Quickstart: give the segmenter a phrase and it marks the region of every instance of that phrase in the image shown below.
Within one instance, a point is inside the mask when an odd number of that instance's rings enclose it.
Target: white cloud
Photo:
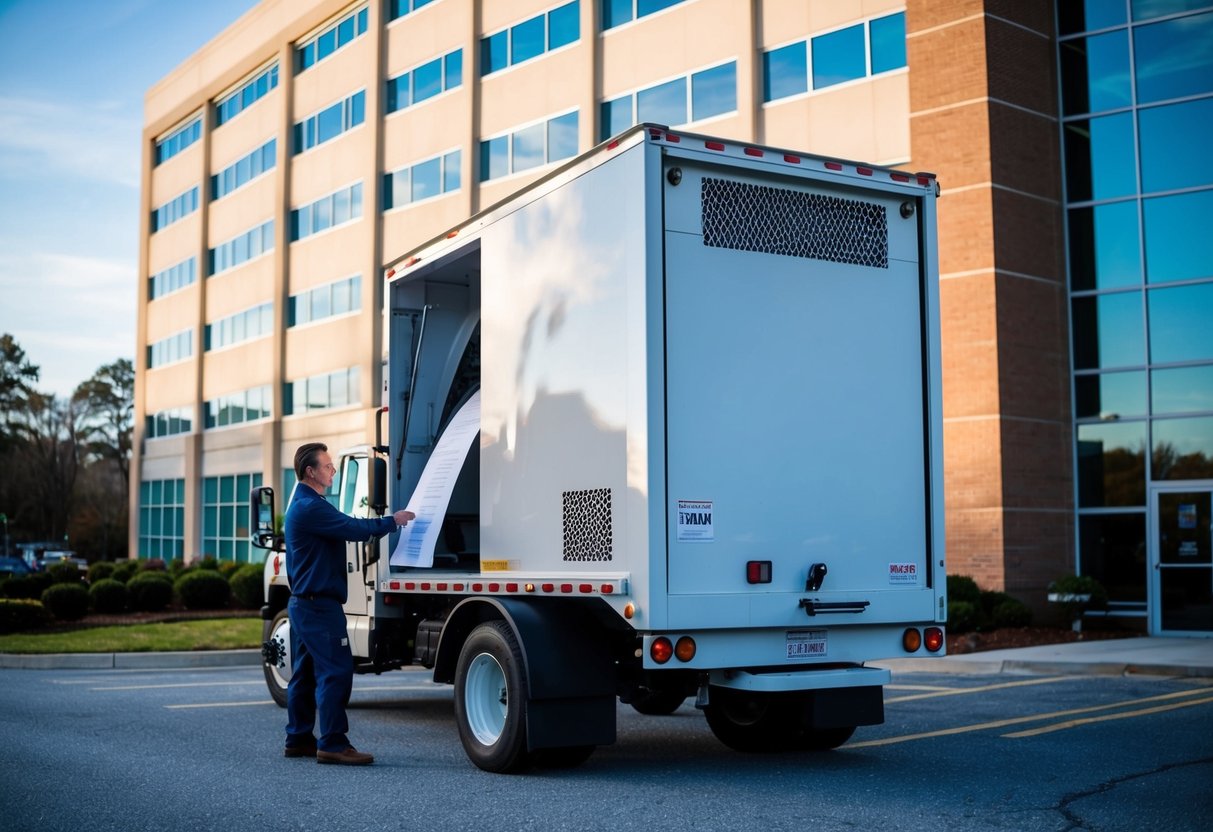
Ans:
[[[71,102],[57,103],[11,96],[0,96],[0,168],[7,177],[68,175],[137,189],[139,181],[139,140],[141,127],[138,115],[126,114],[112,101]]]

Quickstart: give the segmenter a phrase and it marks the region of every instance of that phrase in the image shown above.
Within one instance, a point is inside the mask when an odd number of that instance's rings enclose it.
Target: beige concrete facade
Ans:
[[[371,438],[380,387],[382,268],[410,249],[545,174],[554,164],[480,182],[480,142],[576,111],[578,153],[598,143],[602,102],[728,62],[736,62],[736,109],[687,125],[698,132],[939,174],[946,196],[940,204],[943,253],[949,525],[951,568],[980,567],[983,585],[1004,586],[1008,541],[1026,536],[1003,495],[1028,489],[1033,477],[1057,478],[1028,464],[1022,477],[1004,462],[1010,444],[1031,457],[1032,439],[1001,418],[1014,378],[999,338],[1046,303],[1052,320],[1023,348],[1065,358],[1064,285],[1059,254],[1006,271],[1015,242],[991,230],[1000,217],[1021,214],[1028,223],[1043,203],[1046,227],[1055,227],[1056,198],[1057,177],[1039,187],[992,161],[991,121],[1037,108],[1035,101],[1003,108],[988,101],[986,37],[1011,41],[1035,23],[992,24],[981,2],[930,3],[920,0],[692,0],[603,31],[601,0],[579,0],[579,38],[529,61],[480,77],[481,38],[565,4],[551,0],[437,0],[389,22],[387,1],[350,4],[336,0],[265,0],[148,91],[144,110],[143,216],[192,186],[201,188],[200,210],[153,234],[145,223],[141,236],[134,481],[184,479],[183,555],[207,555],[203,537],[202,478],[255,473],[277,486],[297,444],[318,438],[337,448]],[[904,10],[907,21],[908,66],[763,103],[763,52]],[[383,174],[459,150],[459,188],[419,202],[383,211]],[[456,50],[462,53],[462,82],[430,99],[385,116],[387,80]],[[285,383],[348,367],[360,367],[358,404],[283,417]],[[291,243],[290,211],[354,183],[362,184],[362,218]],[[1068,443],[1068,358],[1051,400],[1036,386],[1022,397],[1024,421],[1059,442],[1060,486],[1069,482]],[[322,145],[293,155],[293,125],[359,90],[365,90],[365,122]],[[356,274],[361,280],[360,310],[288,328],[289,297]],[[305,71],[294,72],[295,47],[351,10],[367,9],[367,32]],[[219,349],[204,351],[205,325],[267,301],[273,305],[274,332]],[[270,418],[239,425],[204,429],[206,401],[261,385],[271,390]],[[274,250],[212,277],[205,269],[210,249],[272,218]],[[273,138],[278,160],[273,170],[212,204],[209,177]],[[1037,541],[1052,561],[1073,559],[1073,520],[1065,486],[1063,496],[1012,509],[1066,518]],[[215,102],[277,61],[278,86],[222,126],[215,126]],[[198,280],[185,288],[149,301],[147,277],[191,256],[198,258]],[[156,141],[201,112],[202,138],[169,160],[153,165]],[[145,346],[192,329],[193,356],[174,364],[148,369]],[[190,432],[163,438],[147,438],[144,416],[176,407],[194,412]],[[1057,165],[1056,123],[1046,119],[1035,140]],[[130,551],[140,547],[140,488],[132,488]],[[1007,195],[1028,192],[1022,206]],[[1040,119],[1023,116],[1026,130]]]

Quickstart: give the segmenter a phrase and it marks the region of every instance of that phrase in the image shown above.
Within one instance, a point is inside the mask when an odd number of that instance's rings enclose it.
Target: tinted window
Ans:
[[[407,107],[411,104],[410,89],[410,73],[405,73],[398,77],[391,79],[387,82],[387,92],[386,111],[390,113]]]
[[[1057,4],[1059,33],[1063,35],[1106,28],[1126,22],[1126,8],[1123,0],[1070,0]]]
[[[551,120],[547,123],[548,139],[548,161],[550,162],[572,157],[577,154],[578,138],[578,114],[574,112]]]
[[[342,104],[337,104],[321,112],[317,118],[317,143],[322,143],[335,137],[341,133],[343,128]]]
[[[1066,115],[1100,111],[1128,106],[1131,102],[1127,32],[1122,30],[1088,38],[1080,38],[1062,43],[1059,48],[1062,66],[1063,86],[1062,90],[1063,108]]]
[[[1081,573],[1097,580],[1105,587],[1110,602],[1146,602],[1147,560],[1146,556],[1145,513],[1098,514],[1086,515],[1079,518],[1079,534]]]
[[[1157,414],[1213,411],[1213,365],[1158,370],[1151,372],[1151,395],[1152,411]]]
[[[1135,371],[1075,376],[1075,416],[1080,419],[1143,416],[1147,414],[1146,399],[1146,375],[1144,371]]]
[[[460,187],[461,181],[461,155],[460,151],[456,151],[446,154],[443,158],[443,191],[446,192],[456,190]]]
[[[1073,319],[1074,359],[1075,369],[1091,369],[1141,365],[1145,363],[1145,350],[1143,324],[1142,296],[1140,292],[1128,292],[1090,297],[1075,298],[1073,302]]]
[[[636,0],[636,11],[637,17],[642,17],[646,15],[651,14],[682,2],[682,0]]]
[[[1205,360],[1213,360],[1213,282],[1172,288],[1150,290],[1148,299],[1150,332],[1150,353],[1152,362],[1159,363]]]
[[[634,123],[632,115],[632,98],[630,95],[603,102],[601,106],[601,128],[602,132],[600,139],[605,140],[625,130]]]
[[[669,126],[687,123],[686,100],[686,78],[681,78],[637,93],[638,122],[652,122]]]
[[[1213,153],[1209,153],[1213,132],[1213,98],[1140,110],[1139,114],[1142,161],[1142,186],[1144,192],[1178,189],[1213,184]]]
[[[441,161],[438,157],[415,165],[412,169],[412,182],[411,199],[416,201],[437,195],[441,192]]]
[[[725,65],[706,70],[692,75],[692,119],[698,120],[725,113],[736,111],[736,63],[730,63]]]
[[[1132,0],[1132,10],[1134,20],[1141,20],[1194,9],[1209,5],[1207,0]],[[1111,0],[1112,3],[1118,0]]]
[[[508,138],[504,136],[481,142],[480,165],[480,180],[485,181],[509,174]]]
[[[857,25],[812,39],[813,88],[819,89],[866,76],[865,43],[863,25]]]
[[[445,78],[444,83],[445,89],[452,89],[460,86],[462,81],[462,50],[457,50],[445,56]]]
[[[1213,477],[1213,417],[1165,419],[1155,420],[1152,425],[1153,441],[1152,475],[1156,479],[1203,479]]]
[[[1084,507],[1117,506],[1142,506],[1145,501],[1145,468],[1146,422],[1121,422],[1110,424],[1086,424],[1077,426],[1077,445],[1079,492],[1079,504]]]
[[[542,165],[545,161],[545,152],[544,148],[546,124],[540,124],[517,131],[513,135],[513,158],[512,171],[517,172]]]
[[[1137,190],[1132,113],[1126,112],[1104,117],[1067,123],[1065,127],[1065,159],[1067,179],[1067,198],[1073,202],[1133,195]]]
[[[805,92],[808,88],[807,67],[807,43],[800,42],[763,53],[763,101],[771,101]]]
[[[633,0],[602,0],[602,20],[603,29],[608,29],[628,22],[632,19],[633,7]]]
[[[438,94],[442,91],[442,62],[439,58],[413,70],[413,97],[414,103],[423,101]]]
[[[549,39],[549,49],[555,49],[559,47],[576,41],[579,37],[579,11],[577,1],[567,4],[552,11],[548,15]]]
[[[1185,17],[1137,28],[1134,35],[1137,93],[1138,102],[1143,103],[1200,94],[1213,91],[1213,12]]]
[[[1213,190],[1143,200],[1147,281],[1155,283],[1213,276],[1213,249],[1207,243],[1211,217],[1213,217]]]
[[[900,68],[906,66],[906,51],[905,18],[904,12],[870,21],[870,32],[871,72],[875,74]]]
[[[485,75],[506,68],[509,64],[508,41],[508,31],[503,31],[481,40],[481,74]]]
[[[1138,204],[1135,200],[1071,210],[1069,250],[1072,286],[1075,291],[1123,287],[1141,284],[1142,265],[1138,229]]]
[[[544,52],[545,46],[545,21],[543,16],[539,16],[512,27],[511,32],[510,61],[514,64],[522,62],[538,56]]]

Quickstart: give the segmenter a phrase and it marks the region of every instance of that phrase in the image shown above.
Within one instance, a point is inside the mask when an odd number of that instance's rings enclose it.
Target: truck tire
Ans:
[[[290,624],[287,610],[284,608],[275,615],[273,619],[263,624],[263,642],[262,646],[263,668],[266,684],[272,699],[281,707],[285,708],[287,703],[287,687],[292,674],[292,659],[290,645]]]
[[[630,703],[637,712],[644,715],[664,716],[674,713],[686,699],[686,694],[680,691],[672,691],[654,690],[645,688],[636,692]]]
[[[742,752],[820,751],[831,750],[845,743],[854,734],[855,726],[813,730],[805,724],[805,701],[795,696],[764,694],[713,687],[705,713],[708,723],[715,736],[729,747]]]
[[[463,646],[456,665],[454,699],[456,720],[461,742],[469,759],[478,767],[489,772],[504,773],[520,770],[528,764],[525,707],[528,694],[523,655],[514,633],[507,623],[498,620],[482,623],[472,631]]]

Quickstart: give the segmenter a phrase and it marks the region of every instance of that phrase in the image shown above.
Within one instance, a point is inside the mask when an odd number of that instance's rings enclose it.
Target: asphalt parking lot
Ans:
[[[618,741],[572,770],[540,770],[517,776],[485,775],[466,761],[456,735],[449,687],[433,685],[421,670],[357,678],[350,711],[352,740],[378,758],[369,770],[326,766],[280,756],[285,713],[270,702],[257,667],[198,670],[0,670],[0,755],[4,771],[0,791],[7,830],[262,829],[673,829],[1207,829],[1213,809],[1213,687],[1212,680],[1136,677],[897,674],[886,692],[886,724],[861,730],[840,750],[823,754],[743,755],[721,746],[690,703],[670,717],[644,717],[620,705]]]

